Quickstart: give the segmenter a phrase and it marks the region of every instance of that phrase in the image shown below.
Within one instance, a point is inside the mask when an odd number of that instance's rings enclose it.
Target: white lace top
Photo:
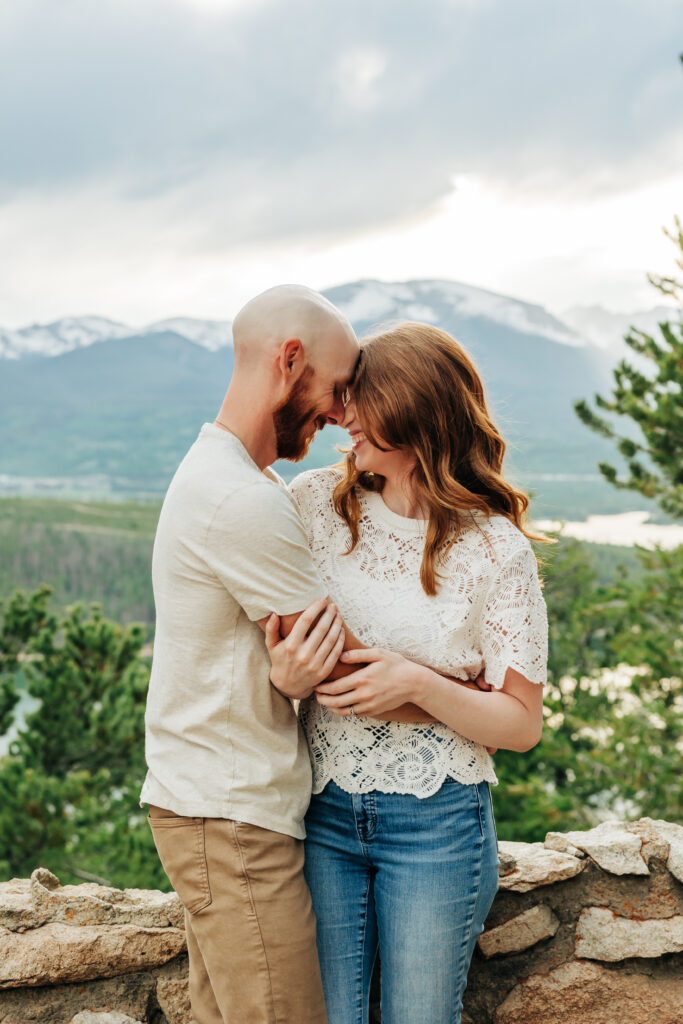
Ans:
[[[351,535],[345,522],[333,509],[332,490],[340,478],[338,471],[327,469],[303,472],[290,486],[298,503],[314,557],[333,601],[337,604],[350,630],[366,645],[388,649],[454,678],[475,679],[485,665],[487,682],[500,689],[510,666],[534,683],[546,682],[547,617],[539,584],[536,559],[528,540],[507,518],[472,512],[469,526],[462,529],[439,570],[442,581],[436,596],[426,596],[420,581],[426,522],[399,516],[387,507],[379,493],[361,490],[360,541],[352,553],[343,557]],[[447,775],[462,783],[497,782],[490,757],[483,746],[463,737],[446,725],[382,722],[372,718],[339,717],[311,698],[301,702],[300,717],[307,737],[313,769],[313,792],[319,793],[331,778],[347,792],[383,791],[427,797],[437,792]]]

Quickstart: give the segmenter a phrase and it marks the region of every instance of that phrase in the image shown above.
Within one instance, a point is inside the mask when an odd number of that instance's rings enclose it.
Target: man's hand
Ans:
[[[335,605],[323,598],[313,604],[301,614],[287,637],[282,639],[280,633],[280,621],[278,615],[272,614],[265,625],[266,644],[271,661],[270,681],[284,695],[293,699],[301,699],[310,695],[317,684],[329,676],[343,650],[345,637],[342,618]]]

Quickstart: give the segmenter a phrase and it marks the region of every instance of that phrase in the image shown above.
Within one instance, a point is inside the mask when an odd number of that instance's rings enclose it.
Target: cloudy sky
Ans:
[[[10,327],[69,314],[97,313],[136,324],[177,314],[227,318],[253,293],[280,281],[297,280],[321,288],[366,276],[389,280],[436,276],[463,281],[546,304],[553,311],[588,302],[628,311],[656,304],[644,272],[670,270],[673,250],[660,229],[683,211],[683,9],[681,0],[99,0],[3,0],[0,14],[0,325]]]

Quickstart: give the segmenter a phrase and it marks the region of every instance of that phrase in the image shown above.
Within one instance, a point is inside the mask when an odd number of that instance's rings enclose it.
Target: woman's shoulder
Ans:
[[[289,485],[290,491],[296,500],[303,514],[310,508],[315,505],[320,512],[326,504],[330,504],[334,488],[343,476],[343,472],[333,467],[324,467],[305,471],[296,476]]]
[[[475,509],[472,513],[472,534],[474,541],[480,548],[483,554],[494,557],[494,561],[499,564],[507,561],[514,556],[533,550],[529,539],[518,526],[505,516],[498,514],[486,514]]]
[[[332,491],[336,485],[343,477],[343,471],[335,467],[323,467],[305,471],[297,475],[289,484],[290,490],[294,493],[307,490],[319,491]]]

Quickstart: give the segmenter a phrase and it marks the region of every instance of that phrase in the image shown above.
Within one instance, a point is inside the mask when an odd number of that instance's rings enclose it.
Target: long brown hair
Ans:
[[[530,539],[548,541],[544,535],[529,531],[524,522],[530,498],[507,482],[501,474],[506,446],[489,410],[482,380],[467,351],[449,333],[427,324],[407,322],[361,340],[361,359],[352,390],[359,420],[367,439],[378,448],[411,451],[417,460],[411,476],[419,504],[428,510],[428,526],[420,574],[422,586],[428,595],[436,595],[439,577],[436,564],[444,559],[462,525],[464,511],[473,510],[505,516]],[[353,453],[348,453],[342,465],[346,474],[333,490],[334,509],[347,521],[351,534],[349,554],[358,543],[361,510],[356,486],[380,492],[383,482],[372,474],[357,471]]]

